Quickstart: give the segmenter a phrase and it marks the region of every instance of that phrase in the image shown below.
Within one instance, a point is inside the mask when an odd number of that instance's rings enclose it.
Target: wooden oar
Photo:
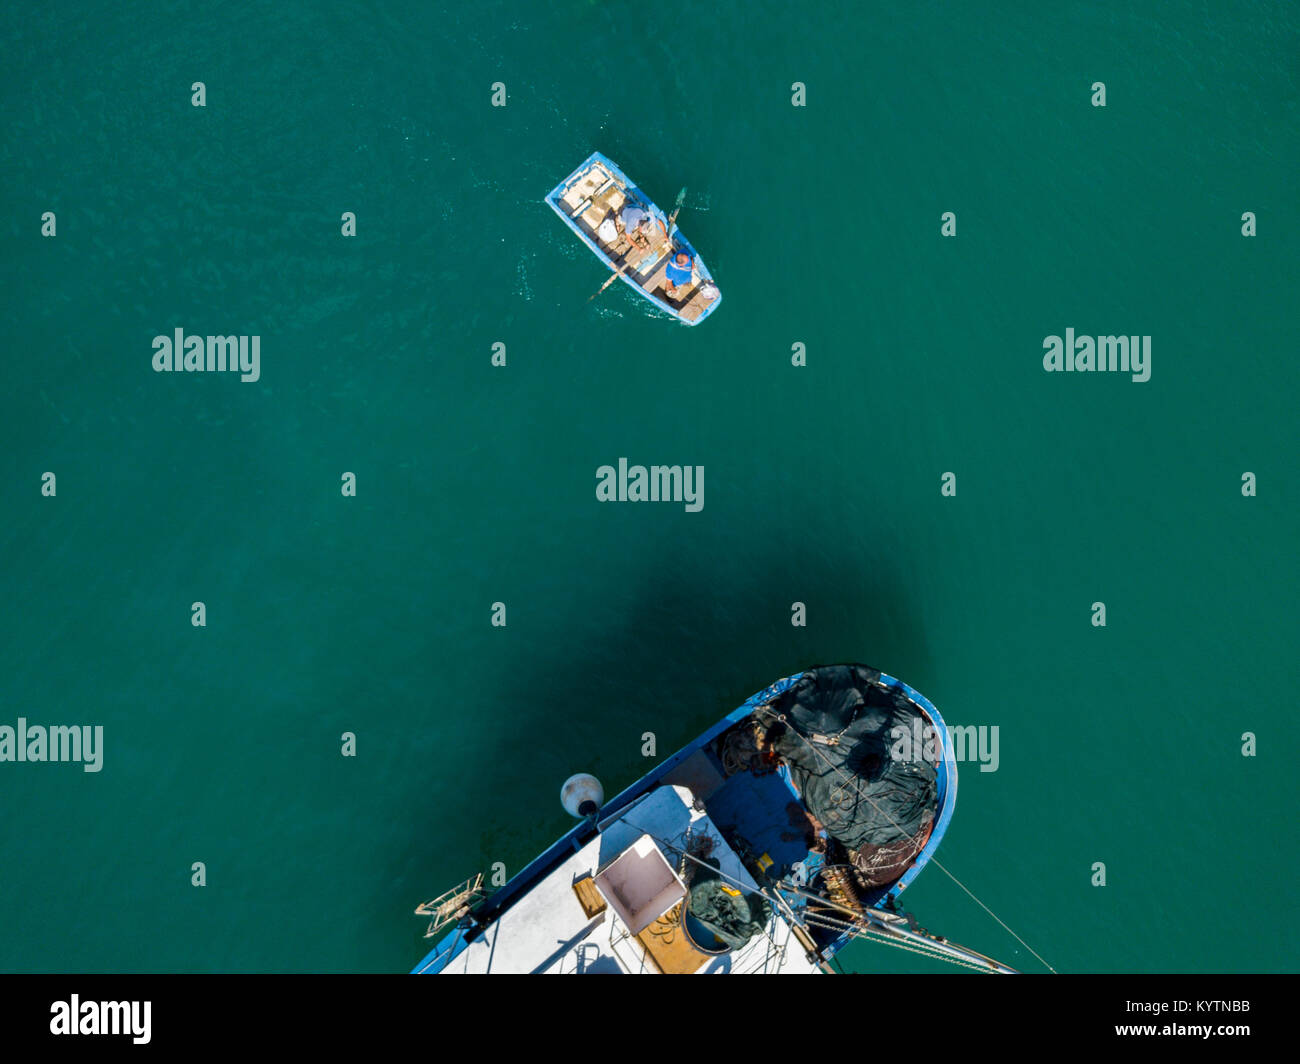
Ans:
[[[598,290],[589,297],[589,302],[593,300],[604,291],[616,280],[621,276],[631,263],[625,262]]]
[[[679,193],[675,203],[674,209],[668,220],[667,234],[670,240],[672,231],[675,225],[675,221],[681,209],[687,189],[684,186]]]
[[[667,235],[671,240],[671,233],[685,197],[687,189],[683,187],[678,194],[673,211],[668,220]],[[631,262],[625,262],[598,290],[589,297],[589,302],[593,300],[606,289],[626,271]]]

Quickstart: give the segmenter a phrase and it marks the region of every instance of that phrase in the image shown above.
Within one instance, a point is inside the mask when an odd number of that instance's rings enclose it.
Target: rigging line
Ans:
[[[840,932],[852,938],[865,938],[941,960],[968,967],[985,973],[996,970],[1000,965],[983,955],[951,943],[936,943],[927,937],[919,940],[903,938],[887,929],[871,922],[869,917],[849,920],[823,912],[808,913],[805,918],[808,924]],[[955,955],[954,951],[959,951],[962,955]]]
[[[960,966],[986,973],[993,971],[990,967],[966,957],[961,957],[936,949],[926,944],[901,940],[859,925],[845,926],[833,920],[824,922],[817,917],[811,915],[808,920],[810,926],[821,927],[831,931],[837,931],[855,939],[859,938],[874,941],[936,960],[945,961]]]
[[[935,936],[923,929],[913,928],[909,934],[889,925],[894,922],[881,919],[888,914],[874,909],[864,910],[862,914],[851,918],[820,909],[810,909],[807,919],[808,923],[831,928],[853,937],[863,937],[925,953],[939,959],[969,965],[980,971],[1011,971],[1006,966],[979,952]],[[820,900],[813,896],[808,896],[814,900]]]
[[[991,974],[995,970],[967,959],[928,949],[916,943],[905,942],[864,930],[858,929],[857,933],[850,929],[841,929],[832,924],[823,924],[810,917],[808,925],[833,931],[840,930],[853,938],[861,938],[887,945],[937,961],[942,961],[983,974]]]
[[[903,834],[908,834],[888,812],[880,808],[873,799],[862,791],[857,781],[847,776],[839,767],[835,765],[782,714],[773,714],[769,708],[767,714],[776,716],[781,723],[789,724],[791,730],[819,758],[835,773],[854,787],[858,794],[889,820],[891,824]],[[958,886],[1053,974],[1058,974],[1055,969],[952,873],[932,854],[929,861],[938,867]]]
[[[952,950],[966,950],[951,943],[939,943],[926,936],[918,940],[908,939],[875,922],[865,913],[859,917],[851,919],[818,910],[809,912],[805,917],[806,921],[840,931],[854,937],[877,937],[889,943],[933,952],[937,955],[950,956]],[[982,961],[989,960],[981,955],[975,955]]]
[[[981,972],[988,972],[1004,966],[970,948],[948,942],[936,943],[928,932],[915,932],[925,936],[921,942],[901,937],[879,921],[878,910],[870,909],[856,913],[830,899],[779,883],[776,888],[781,891],[789,891],[839,911],[835,913],[825,911],[809,912],[803,918],[806,924],[838,931],[854,938],[862,937],[917,952],[956,964],[968,965]],[[965,959],[957,959],[951,951],[959,951]]]
[[[952,873],[931,856],[931,860],[958,886],[1039,961],[1053,974],[1058,974],[1055,968],[1050,965],[1040,954],[1031,947],[1010,927]]]
[[[992,965],[979,963],[966,957],[958,956],[941,951],[932,950],[917,943],[905,942],[859,927],[840,927],[833,922],[824,925],[814,917],[809,917],[809,927],[818,927],[846,935],[853,939],[864,939],[923,957],[929,960],[942,961],[988,976],[996,972]]]

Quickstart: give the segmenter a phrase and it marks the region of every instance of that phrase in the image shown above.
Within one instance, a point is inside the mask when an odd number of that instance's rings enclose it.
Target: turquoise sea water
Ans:
[[[594,770],[613,794],[645,771],[643,732],[667,755],[769,681],[816,663],[863,660],[932,698],[950,724],[999,726],[999,770],[966,766],[941,863],[1059,971],[1278,970],[1295,967],[1296,550],[1297,14],[1293,4],[999,3],[965,14],[949,5],[701,4],[659,23],[633,4],[290,3],[32,6],[2,15],[0,210],[8,333],[2,370],[0,724],[102,724],[104,767],[0,763],[0,969],[26,971],[406,971],[426,950],[414,905],[499,860],[513,873],[569,825],[557,789],[571,771]],[[609,154],[662,206],[689,186],[680,223],[718,278],[726,302],[697,330],[660,318],[621,284],[588,303],[607,273],[540,200],[595,149]],[[1030,971],[1036,961],[937,867],[904,895],[925,926]],[[705,466],[705,507],[598,504],[594,470],[619,459]],[[261,380],[151,371],[152,337],[186,332],[261,336]],[[1151,335],[1152,377],[1043,372],[1042,342],[1065,331]],[[861,944],[841,955],[853,971],[922,971],[912,955]],[[942,212],[956,212],[957,237],[940,237]]]

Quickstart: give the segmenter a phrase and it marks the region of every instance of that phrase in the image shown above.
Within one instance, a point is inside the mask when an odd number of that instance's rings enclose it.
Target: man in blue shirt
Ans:
[[[686,286],[690,284],[693,278],[693,256],[683,250],[679,250],[676,254],[673,261],[668,264],[665,271],[665,287],[670,296],[676,298],[678,286]]]

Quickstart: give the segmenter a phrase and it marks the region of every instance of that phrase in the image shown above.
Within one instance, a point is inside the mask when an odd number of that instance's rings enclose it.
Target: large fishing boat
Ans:
[[[415,910],[431,919],[426,937],[442,936],[414,973],[790,973],[830,971],[834,954],[853,938],[868,937],[988,972],[1011,971],[994,960],[928,933],[896,901],[935,853],[954,811],[958,773],[944,722],[932,704],[901,681],[859,664],[815,668],[784,678],[760,692],[608,802],[595,778],[581,773],[565,781],[560,800],[580,822],[493,894],[485,892],[482,875]]]
[[[721,293],[703,261],[675,224],[685,189],[672,214],[668,216],[604,155],[596,151],[546,196],[546,202],[613,272],[639,294],[686,325],[696,325],[714,312],[721,301]]]

